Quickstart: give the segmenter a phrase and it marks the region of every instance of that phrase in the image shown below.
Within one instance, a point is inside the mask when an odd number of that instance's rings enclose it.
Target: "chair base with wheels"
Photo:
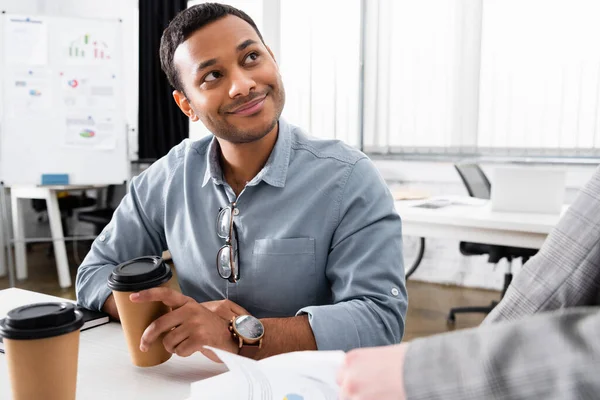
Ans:
[[[463,313],[480,313],[489,314],[499,303],[499,301],[493,301],[487,306],[458,307],[450,309],[447,319],[448,324],[453,325],[456,321],[456,314]],[[513,277],[512,273],[505,273],[504,279],[504,283],[501,298],[502,299],[511,282]]]
[[[482,313],[487,314],[491,312],[496,305],[500,303],[496,301],[492,301],[489,306],[482,306],[464,307],[460,307],[452,308],[449,313],[447,320],[448,324],[452,325],[456,323],[456,318],[455,314],[462,313]]]
[[[537,249],[531,249],[481,244],[476,243],[460,242],[460,250],[462,254],[467,256],[472,255],[478,255],[489,254],[488,263],[497,264],[502,258],[506,258],[508,262],[507,269],[505,273],[503,286],[500,301],[504,296],[513,279],[512,268],[512,261],[516,258],[521,258],[524,265],[529,259],[537,253]],[[453,325],[456,321],[456,314],[465,313],[482,313],[487,314],[493,310],[499,303],[499,301],[492,301],[488,306],[472,306],[451,308],[448,315],[447,320],[448,324]]]

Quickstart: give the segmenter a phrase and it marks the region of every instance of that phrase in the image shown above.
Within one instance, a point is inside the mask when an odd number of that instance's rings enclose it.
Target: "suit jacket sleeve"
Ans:
[[[595,171],[592,178],[583,188],[576,199],[551,233],[538,253],[522,269],[511,284],[504,298],[485,320],[484,324],[506,320],[513,320],[535,313],[569,307],[599,305],[600,299],[600,168]]]
[[[407,399],[462,399],[522,399],[526,398],[549,399],[586,399],[597,398],[600,388],[598,373],[600,369],[600,307],[583,307],[575,309],[543,313],[523,320],[494,324],[413,341],[408,347],[404,368],[404,381]]]

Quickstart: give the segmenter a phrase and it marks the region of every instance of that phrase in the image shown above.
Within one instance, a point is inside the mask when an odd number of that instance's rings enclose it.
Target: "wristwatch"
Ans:
[[[250,315],[240,315],[242,316],[233,317],[230,322],[229,329],[232,334],[233,338],[239,342],[239,354],[251,358],[255,355],[262,346],[262,342],[264,334],[264,326],[260,320]]]

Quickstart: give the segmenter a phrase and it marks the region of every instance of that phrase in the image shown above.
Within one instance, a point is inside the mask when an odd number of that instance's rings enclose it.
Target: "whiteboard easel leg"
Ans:
[[[16,275],[18,280],[23,280],[28,278],[26,255],[26,247],[24,241],[25,237],[24,228],[23,211],[21,206],[20,199],[15,191],[11,191],[12,218],[14,239],[16,270]]]
[[[5,248],[6,262],[9,280],[9,287],[11,288],[15,287],[15,270],[13,260],[13,255],[11,235],[9,212],[7,197],[7,193],[8,189],[0,182],[0,198],[2,218],[1,217],[2,228],[4,232],[4,241],[1,245]]]
[[[10,247],[7,248],[6,243],[7,236],[10,234],[6,230],[6,225],[4,224],[6,216],[5,211],[6,207],[4,205],[5,200],[4,191],[4,185],[0,185],[0,190],[3,192],[0,192],[0,277],[4,277],[8,272],[10,272],[6,258],[7,253],[5,252],[10,251]],[[9,274],[9,278],[11,277]]]
[[[71,286],[71,280],[62,226],[61,217],[55,190],[50,190],[46,199],[47,203],[47,208],[53,242],[54,250],[59,281],[60,288],[67,288]]]

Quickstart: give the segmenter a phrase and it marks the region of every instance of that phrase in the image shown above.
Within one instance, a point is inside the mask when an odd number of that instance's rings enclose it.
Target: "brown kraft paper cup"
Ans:
[[[68,303],[41,303],[22,307],[12,310],[0,325],[0,335],[3,336],[13,399],[20,400],[40,399],[49,400],[75,400],[76,390],[80,329],[83,324],[83,318],[73,305]]]
[[[137,258],[117,266],[109,279],[109,286],[113,293],[132,363],[137,366],[142,367],[156,366],[165,362],[171,358],[172,354],[165,349],[162,341],[165,334],[161,335],[149,348],[146,352],[142,352],[139,348],[142,335],[146,328],[154,321],[166,313],[170,312],[170,308],[160,302],[134,303],[130,301],[129,296],[139,291],[160,286],[172,288],[172,273],[169,267],[158,257],[149,256]]]
[[[133,364],[140,367],[148,367],[158,365],[170,359],[172,355],[164,347],[162,341],[165,335],[161,335],[148,349],[147,352],[142,352],[139,348],[142,335],[146,328],[155,320],[169,312],[170,308],[160,302],[138,303],[134,303],[129,300],[129,295],[136,292],[123,292],[113,291],[114,296],[130,355]]]

